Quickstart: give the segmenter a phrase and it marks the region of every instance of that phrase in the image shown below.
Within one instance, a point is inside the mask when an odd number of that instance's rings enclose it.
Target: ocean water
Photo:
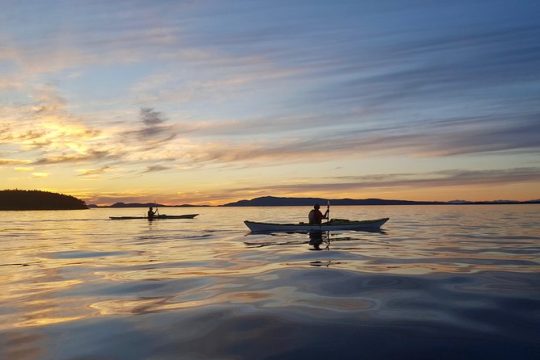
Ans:
[[[540,359],[540,205],[477,206],[381,206],[332,208],[332,217],[355,219],[391,218],[381,232],[331,232],[314,242],[307,233],[249,234],[242,220],[305,221],[309,208],[294,207],[254,208],[163,208],[160,212],[170,214],[200,213],[198,218],[149,222],[145,220],[111,221],[108,216],[143,215],[147,209],[97,209],[77,211],[0,212],[0,359],[409,359]]]

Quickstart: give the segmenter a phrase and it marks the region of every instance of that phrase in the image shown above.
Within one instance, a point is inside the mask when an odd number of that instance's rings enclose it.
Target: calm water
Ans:
[[[381,233],[345,232],[326,234],[318,246],[305,234],[249,235],[242,220],[304,221],[309,208],[182,208],[160,209],[167,214],[200,213],[196,219],[156,221],[151,224],[144,220],[109,221],[109,215],[143,215],[146,209],[98,209],[79,211],[0,212],[0,359],[444,359],[469,358],[540,359],[540,205],[500,206],[429,206],[333,207],[332,217],[356,219],[391,217]]]

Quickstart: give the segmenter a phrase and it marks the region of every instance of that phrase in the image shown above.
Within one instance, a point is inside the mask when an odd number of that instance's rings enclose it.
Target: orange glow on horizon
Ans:
[[[300,192],[296,193],[264,190],[247,193],[239,193],[228,190],[200,192],[193,194],[185,193],[180,195],[159,193],[139,193],[135,192],[99,195],[89,192],[81,192],[73,191],[68,194],[81,198],[90,204],[106,206],[116,202],[130,202],[151,203],[155,202],[165,205],[180,205],[185,204],[218,206],[226,203],[266,196],[287,197],[307,197],[335,199],[349,198],[356,199],[374,198],[392,200],[431,201],[450,201],[455,200],[478,201],[508,200],[523,201],[534,200],[540,197],[534,196],[537,186],[533,183],[520,184],[517,190],[515,185],[491,186],[470,186],[436,187],[419,189],[376,189],[358,192]],[[98,201],[103,197],[108,198],[108,201]]]

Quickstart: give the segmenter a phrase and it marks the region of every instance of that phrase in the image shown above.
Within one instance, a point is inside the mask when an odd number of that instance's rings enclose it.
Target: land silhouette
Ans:
[[[72,196],[57,193],[35,190],[0,190],[0,210],[72,210],[89,209],[85,202]]]
[[[455,200],[446,202],[442,201],[421,201],[399,200],[371,198],[365,199],[352,199],[348,198],[334,199],[307,197],[282,197],[266,196],[256,198],[249,200],[242,200],[225,204],[223,206],[285,206],[312,206],[317,203],[324,205],[329,201],[331,205],[339,206],[348,205],[464,205],[487,204],[521,204],[540,203],[540,199],[536,200],[523,201],[505,200],[483,201],[477,201]]]
[[[209,207],[209,205],[200,205],[186,204],[174,205],[170,205],[155,203],[131,203],[117,202],[109,206],[99,206],[101,207],[122,208],[144,207],[198,207]],[[95,205],[88,205],[91,207],[98,207]]]
[[[220,205],[218,207],[278,206],[305,206],[312,207],[316,202],[324,206],[329,200],[331,205],[339,206],[360,205],[364,206],[375,205],[472,205],[487,204],[491,205],[496,204],[529,204],[540,203],[540,199],[526,201],[504,200],[482,201],[452,200],[454,201],[420,201],[402,200],[373,198],[361,199],[344,198],[338,199],[333,199],[313,197],[286,197],[264,196],[246,200],[241,200]],[[197,205],[191,204],[171,205],[155,203],[130,203],[118,202],[108,206],[98,206],[101,207],[122,208],[158,206],[159,207],[213,207],[209,205]],[[95,205],[89,205],[89,207],[98,207]]]
[[[100,207],[119,208],[147,208],[151,206],[156,207],[212,207],[208,205],[201,205],[189,204],[171,205],[155,203],[130,203],[118,202],[107,206],[91,204],[87,205],[84,201],[69,195],[37,190],[19,190],[0,190],[0,210],[74,210]],[[373,198],[361,199],[342,198],[338,199],[332,199],[313,197],[286,197],[264,196],[246,200],[241,200],[224,204],[218,207],[279,206],[306,206],[310,207],[317,203],[323,206],[329,201],[332,206],[349,206],[358,205],[362,206],[379,205],[473,205],[522,204],[540,204],[540,199],[524,201],[505,200],[479,201],[456,200],[450,201],[417,201]]]

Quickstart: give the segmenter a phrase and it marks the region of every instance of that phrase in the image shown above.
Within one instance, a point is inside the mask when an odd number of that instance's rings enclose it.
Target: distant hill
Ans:
[[[85,202],[72,196],[56,193],[34,190],[0,190],[0,210],[70,210],[89,209],[85,203]]]
[[[126,208],[145,207],[147,208],[151,206],[152,207],[206,207],[209,205],[194,205],[190,204],[172,205],[167,205],[155,203],[129,203],[117,202],[107,207],[116,208]],[[107,206],[103,206],[101,207],[105,207]]]
[[[267,196],[255,198],[250,200],[242,200],[225,204],[221,206],[237,207],[246,206],[313,206],[313,204],[318,203],[323,207],[329,199],[331,205],[339,206],[348,205],[468,205],[491,204],[516,204],[539,203],[539,200],[523,201],[501,200],[489,201],[473,202],[462,200],[456,200],[448,202],[432,201],[419,201],[397,200],[390,200],[373,198],[363,199],[348,199],[350,198],[338,199],[308,198],[278,197]]]
[[[329,199],[331,205],[409,205],[416,205],[421,204],[425,205],[442,204],[441,202],[412,201],[402,200],[388,200],[372,198],[364,199],[351,199],[347,198],[343,199],[304,198],[280,197],[266,196],[248,200],[242,200],[235,202],[225,204],[222,206],[313,206],[313,204],[318,203],[324,206]]]
[[[109,206],[109,207],[114,208],[125,208],[144,207],[166,207],[165,205],[153,203],[128,203],[118,202]]]
[[[202,205],[186,204],[181,204],[179,205],[169,205],[169,207],[213,207],[210,205]]]

